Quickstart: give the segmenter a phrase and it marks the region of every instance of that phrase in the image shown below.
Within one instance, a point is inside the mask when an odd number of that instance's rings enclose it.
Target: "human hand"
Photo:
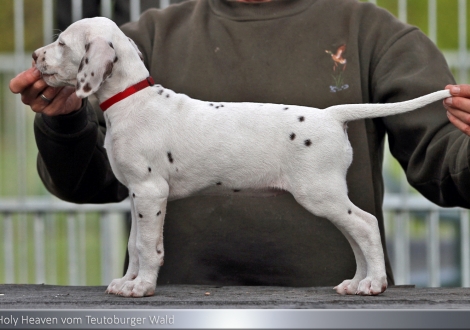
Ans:
[[[64,87],[49,87],[42,78],[40,72],[34,67],[22,72],[10,81],[9,87],[12,92],[16,94],[20,93],[22,102],[27,105],[29,105],[34,112],[52,116],[67,114],[80,109],[82,101],[75,93],[75,88],[70,86]]]
[[[449,89],[453,97],[446,98],[444,101],[444,105],[447,111],[447,115],[450,121],[454,125],[465,134],[470,136],[470,85],[461,84],[463,85],[448,85],[444,88]]]

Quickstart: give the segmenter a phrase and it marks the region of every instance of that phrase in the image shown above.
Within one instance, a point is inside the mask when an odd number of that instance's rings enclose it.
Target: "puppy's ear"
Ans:
[[[144,60],[143,56],[142,54],[135,43],[131,38],[128,38],[128,39],[131,44],[135,49],[138,55],[143,62]]]
[[[96,37],[84,46],[86,51],[79,65],[77,76],[76,93],[78,97],[83,98],[87,97],[97,91],[105,80],[111,75],[114,63],[118,60],[116,56],[113,44],[101,37]]]

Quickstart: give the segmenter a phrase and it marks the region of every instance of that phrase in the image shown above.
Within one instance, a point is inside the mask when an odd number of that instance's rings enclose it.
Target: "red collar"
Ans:
[[[105,111],[110,107],[116,103],[137,92],[147,87],[152,86],[155,84],[153,78],[149,76],[144,80],[134,85],[129,87],[123,91],[113,96],[100,104],[100,108],[104,111]]]

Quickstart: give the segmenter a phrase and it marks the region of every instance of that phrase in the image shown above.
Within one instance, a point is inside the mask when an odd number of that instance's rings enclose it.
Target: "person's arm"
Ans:
[[[36,115],[34,128],[37,145],[39,150],[38,161],[38,172],[47,189],[61,199],[77,203],[98,203],[117,202],[127,198],[127,189],[115,177],[111,169],[106,152],[104,148],[105,124],[98,118],[99,114],[87,100],[84,100],[82,108],[77,111],[66,115],[56,116],[48,116],[41,114]]]
[[[103,146],[104,142],[105,128],[103,121],[98,119],[102,114],[94,109],[88,100],[82,100],[77,97],[73,87],[55,88],[47,86],[36,69],[31,68],[18,75],[10,81],[10,88],[12,92],[21,94],[23,103],[29,105],[33,111],[37,113],[34,125],[36,140],[39,152],[38,159],[38,172],[47,189],[55,195],[64,200],[79,203],[94,203],[115,202],[123,200],[127,195],[127,189],[117,181],[113,174]],[[41,95],[45,96],[50,102],[43,99]]]
[[[470,207],[470,174],[468,157],[469,145],[469,137],[461,132],[449,121],[441,101],[423,108],[406,114],[382,118],[382,121],[388,134],[391,153],[399,162],[404,169],[409,183],[428,199],[441,206],[455,206]],[[444,89],[446,85],[455,83],[444,58],[432,42],[418,30],[412,29],[396,37],[371,66],[371,93],[373,102],[392,102],[414,98],[437,90]]]

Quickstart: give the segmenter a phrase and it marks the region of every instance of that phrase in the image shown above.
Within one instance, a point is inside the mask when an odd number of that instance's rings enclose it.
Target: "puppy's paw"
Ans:
[[[137,297],[152,296],[155,291],[156,283],[149,282],[138,276],[138,277],[131,281],[126,281],[117,293],[117,295],[128,297]]]
[[[356,292],[357,295],[377,295],[384,292],[386,290],[387,286],[387,280],[385,276],[384,277],[378,278],[367,277],[360,282]]]
[[[109,285],[106,290],[105,293],[112,294],[118,294],[118,293],[125,282],[133,279],[135,276],[134,277],[130,276],[125,276],[123,277],[118,279],[114,279]]]
[[[340,284],[333,288],[337,291],[336,292],[342,295],[352,295],[356,293],[358,285],[358,281],[352,280],[345,280]]]

